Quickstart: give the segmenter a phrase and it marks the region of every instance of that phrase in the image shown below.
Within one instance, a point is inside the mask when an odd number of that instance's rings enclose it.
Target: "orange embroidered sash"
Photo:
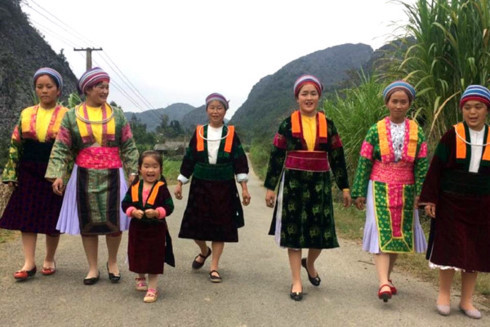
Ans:
[[[154,205],[159,189],[162,186],[166,184],[162,181],[158,181],[153,187],[151,192],[145,204]],[[131,197],[133,202],[138,202],[139,200],[139,189],[141,181],[138,181],[137,183],[131,186]]]
[[[456,159],[466,159],[467,153],[467,148],[465,128],[464,123],[460,122],[454,126],[456,134]],[[490,161],[490,146],[486,145],[484,148],[482,159],[486,161]],[[490,144],[490,134],[487,130],[487,135],[486,144]]]
[[[326,139],[328,130],[327,127],[327,123],[325,115],[323,112],[317,112],[318,132],[318,137],[322,139]],[[300,112],[298,109],[291,114],[292,134],[297,137],[302,134],[301,133],[301,117]]]
[[[389,130],[389,126],[390,122],[388,117],[377,122],[377,128],[379,140],[379,144],[381,157],[383,162],[394,161],[394,154],[392,142],[391,137],[391,133]],[[405,139],[406,149],[404,149],[402,157],[408,161],[414,161],[416,154],[418,139],[418,126],[416,122],[412,120],[406,120],[405,123],[408,121],[408,129],[405,130]],[[408,144],[406,141],[408,136]]]
[[[204,126],[199,124],[196,128],[196,135],[197,141],[196,148],[198,152],[204,151]],[[228,153],[231,153],[232,148],[235,129],[234,126],[227,126],[228,131],[227,134],[225,141],[224,151]]]

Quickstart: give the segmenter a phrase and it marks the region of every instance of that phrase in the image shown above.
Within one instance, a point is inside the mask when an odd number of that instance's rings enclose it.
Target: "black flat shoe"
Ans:
[[[301,301],[303,298],[303,292],[293,292],[292,289],[292,285],[291,287],[290,298],[295,301]]]
[[[204,256],[200,253],[196,256],[192,263],[192,268],[195,269],[200,269],[204,264],[206,260],[211,254],[212,253],[211,248],[208,247],[208,251],[206,255]],[[197,261],[197,258],[200,257],[203,259],[203,262],[201,262]]]
[[[99,280],[100,276],[100,272],[97,276],[97,277],[86,278],[85,277],[83,281],[84,285],[92,285],[96,284]]]
[[[301,261],[302,265],[305,269],[307,273],[308,277],[309,280],[311,284],[315,286],[319,286],[321,282],[321,280],[318,274],[318,272],[316,277],[311,277],[308,270],[306,260],[308,259],[304,258]]]
[[[108,263],[106,263],[107,270],[109,279],[112,283],[118,283],[120,281],[121,277],[121,275],[116,275],[110,272],[109,269]]]

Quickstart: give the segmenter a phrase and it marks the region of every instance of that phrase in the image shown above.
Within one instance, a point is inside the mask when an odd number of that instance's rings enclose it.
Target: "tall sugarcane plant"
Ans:
[[[458,102],[462,91],[470,84],[480,84],[488,87],[490,83],[489,71],[490,59],[490,9],[488,0],[468,0],[464,1],[436,0],[419,0],[413,4],[401,1],[409,19],[409,23],[405,29],[409,41],[415,39],[415,43],[407,44],[404,55],[395,69],[390,71],[385,78],[389,79],[402,78],[413,84],[416,88],[418,93],[416,103],[418,109],[416,118],[423,123],[428,137],[432,144],[440,138],[449,127],[461,119]]]

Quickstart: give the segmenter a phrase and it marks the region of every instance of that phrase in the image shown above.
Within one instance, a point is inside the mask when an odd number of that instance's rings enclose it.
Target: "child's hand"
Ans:
[[[133,210],[131,214],[132,217],[138,219],[142,219],[143,215],[144,217],[144,212],[141,210]]]
[[[146,211],[145,209],[145,214],[147,218],[158,218],[158,212],[156,210],[152,209],[147,209]]]

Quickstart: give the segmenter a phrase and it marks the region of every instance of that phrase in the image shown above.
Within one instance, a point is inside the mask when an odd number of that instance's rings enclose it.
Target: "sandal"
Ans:
[[[392,296],[392,293],[391,288],[389,284],[384,284],[380,286],[378,292],[378,298],[382,300],[384,301],[382,302],[388,302],[389,298],[390,300]],[[387,287],[388,289],[389,290],[382,291],[383,287],[384,288]]]
[[[136,284],[136,290],[139,291],[147,291],[148,289],[147,282],[146,284],[146,279],[145,277],[141,278],[137,278],[139,277],[135,278]]]
[[[204,256],[200,253],[197,255],[192,263],[192,268],[195,269],[200,269],[204,264],[206,260],[211,254],[212,252],[210,248],[208,246],[208,253]],[[199,257],[203,258],[203,262],[201,262],[197,261],[197,258]]]
[[[209,277],[211,282],[216,283],[221,283],[222,281],[222,279],[218,271],[217,270],[213,270],[209,272]],[[217,274],[217,276],[212,274],[215,273]]]
[[[156,301],[158,296],[158,291],[155,289],[148,289],[148,290],[143,300],[146,303],[152,303]]]

